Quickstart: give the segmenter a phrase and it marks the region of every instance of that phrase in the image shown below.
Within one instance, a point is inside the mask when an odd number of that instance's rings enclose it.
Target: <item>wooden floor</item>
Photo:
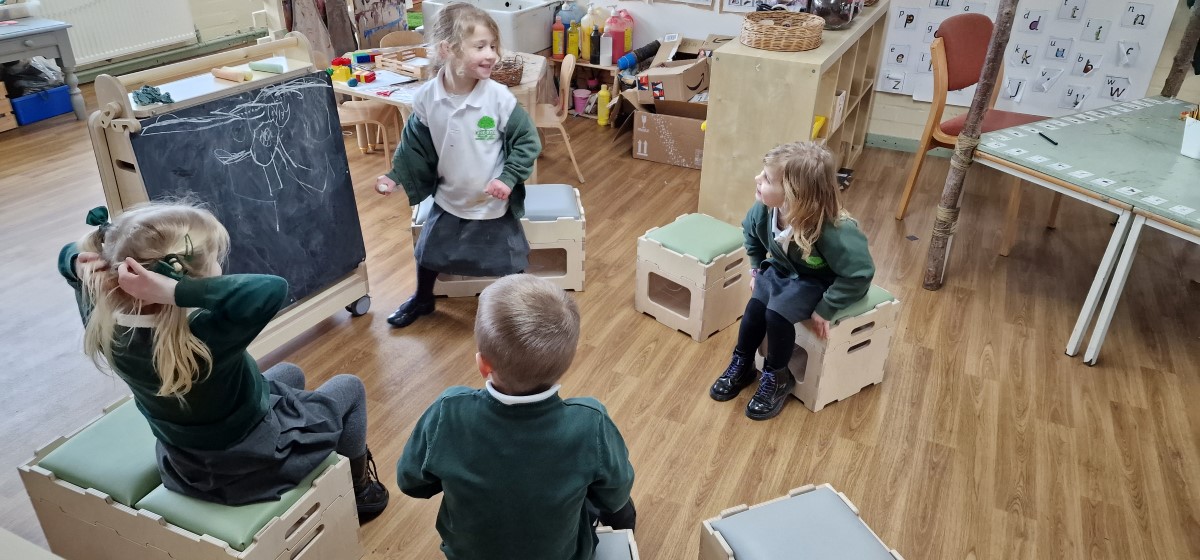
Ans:
[[[581,348],[564,382],[564,395],[594,395],[604,402],[626,438],[637,473],[634,495],[640,514],[637,536],[643,559],[695,559],[700,522],[735,504],[762,502],[804,484],[830,482],[854,501],[875,533],[909,559],[1200,559],[1200,285],[1187,281],[1181,262],[1197,263],[1195,248],[1157,232],[1147,233],[1099,364],[1091,368],[1062,351],[1110,232],[1110,216],[1082,204],[1065,202],[1057,231],[1041,228],[1050,196],[1027,186],[1023,229],[1011,257],[996,256],[1006,193],[993,173],[979,168],[969,185],[946,286],[938,293],[920,289],[934,202],[948,167],[946,159],[931,159],[908,220],[898,223],[891,216],[911,154],[867,149],[844,200],[867,232],[879,271],[875,281],[903,299],[902,316],[882,384],[815,414],[792,400],[779,418],[760,424],[742,416],[748,394],[726,404],[709,400],[706,389],[724,367],[737,333],[731,328],[700,344],[633,310],[635,237],[696,207],[700,172],[630,159],[630,139],[617,140],[590,120],[570,120],[575,151],[588,182],[581,187],[589,221]],[[45,544],[15,469],[38,446],[74,429],[125,390],[120,382],[98,373],[80,353],[81,329],[68,288],[55,274],[54,257],[61,244],[85,234],[84,212],[104,201],[84,124],[63,116],[0,136],[0,309],[0,339],[8,366],[0,370],[0,467],[0,525],[36,542]],[[474,366],[471,332],[475,299],[441,300],[436,314],[404,330],[390,330],[383,320],[415,287],[407,208],[400,197],[384,198],[371,189],[387,158],[359,155],[348,138],[372,281],[373,312],[357,320],[339,313],[269,359],[294,361],[308,373],[310,387],[341,371],[362,375],[370,397],[370,444],[394,498],[384,516],[361,529],[369,558],[439,558],[434,522],[438,501],[411,500],[394,489],[395,462],[419,414],[448,385],[481,383]],[[553,138],[540,162],[542,182],[574,181],[563,145]],[[709,165],[720,165],[720,154],[708,154]]]

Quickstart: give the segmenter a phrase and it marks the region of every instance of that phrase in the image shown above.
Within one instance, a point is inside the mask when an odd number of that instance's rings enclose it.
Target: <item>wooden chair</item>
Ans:
[[[580,183],[585,182],[571,147],[568,134],[563,124],[569,115],[568,108],[571,98],[571,86],[576,59],[573,55],[567,55],[561,62],[559,82],[559,91],[560,99],[557,105],[542,103],[537,104],[533,112],[534,125],[539,129],[557,129],[562,136],[570,158],[575,169]]]
[[[426,42],[423,35],[415,31],[407,30],[401,30],[389,33],[380,40],[380,48],[411,46],[420,45]]]
[[[953,149],[966,120],[966,113],[954,118],[942,121],[948,92],[968,88],[978,82],[986,56],[993,27],[991,20],[982,14],[968,13],[947,18],[940,26],[931,45],[934,85],[933,98],[926,126],[906,182],[904,191],[896,212],[896,220],[903,220],[927,153],[930,149],[941,147]],[[1002,69],[981,125],[982,133],[1043,120],[1043,117],[997,110],[993,108],[1003,80]],[[1019,205],[1019,181],[1010,200],[1009,220],[1001,250],[1001,255],[1007,255],[1015,229],[1013,225]],[[1050,223],[1052,228],[1060,197],[1057,193],[1052,206]]]
[[[391,156],[388,138],[387,124],[395,123],[399,135],[403,124],[398,110],[393,106],[379,101],[367,100],[352,100],[342,103],[337,109],[343,126],[355,126],[359,142],[359,148],[364,154],[373,151],[378,143],[383,143],[385,157]],[[401,30],[389,33],[380,40],[380,48],[420,45],[424,43],[423,35],[414,31]],[[369,126],[374,123],[378,128],[373,144],[371,139]]]

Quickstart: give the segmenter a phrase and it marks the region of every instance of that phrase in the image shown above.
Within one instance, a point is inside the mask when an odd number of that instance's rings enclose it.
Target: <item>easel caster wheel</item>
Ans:
[[[371,303],[371,299],[369,295],[363,296],[351,304],[346,306],[346,310],[354,317],[358,317],[364,315],[369,311]]]

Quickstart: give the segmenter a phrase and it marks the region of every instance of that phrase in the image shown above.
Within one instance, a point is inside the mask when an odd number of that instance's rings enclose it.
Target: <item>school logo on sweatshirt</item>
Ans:
[[[476,140],[483,141],[492,141],[498,139],[498,133],[496,129],[496,122],[492,117],[484,116],[480,118],[477,124],[477,129],[475,134]]]

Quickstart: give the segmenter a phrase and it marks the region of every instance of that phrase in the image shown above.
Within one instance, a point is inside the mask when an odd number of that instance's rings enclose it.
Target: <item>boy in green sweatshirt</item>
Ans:
[[[558,382],[573,360],[579,338],[579,312],[572,298],[548,281],[526,273],[502,278],[481,293],[475,325],[478,369],[487,380],[484,388],[450,387],[434,402],[417,423],[397,465],[399,489],[407,495],[425,499],[444,492],[436,526],[443,540],[441,549],[448,559],[590,560],[597,542],[593,528],[597,521],[617,529],[633,528],[636,514],[630,496],[634,475],[623,438],[602,405],[593,398],[560,398]]]

